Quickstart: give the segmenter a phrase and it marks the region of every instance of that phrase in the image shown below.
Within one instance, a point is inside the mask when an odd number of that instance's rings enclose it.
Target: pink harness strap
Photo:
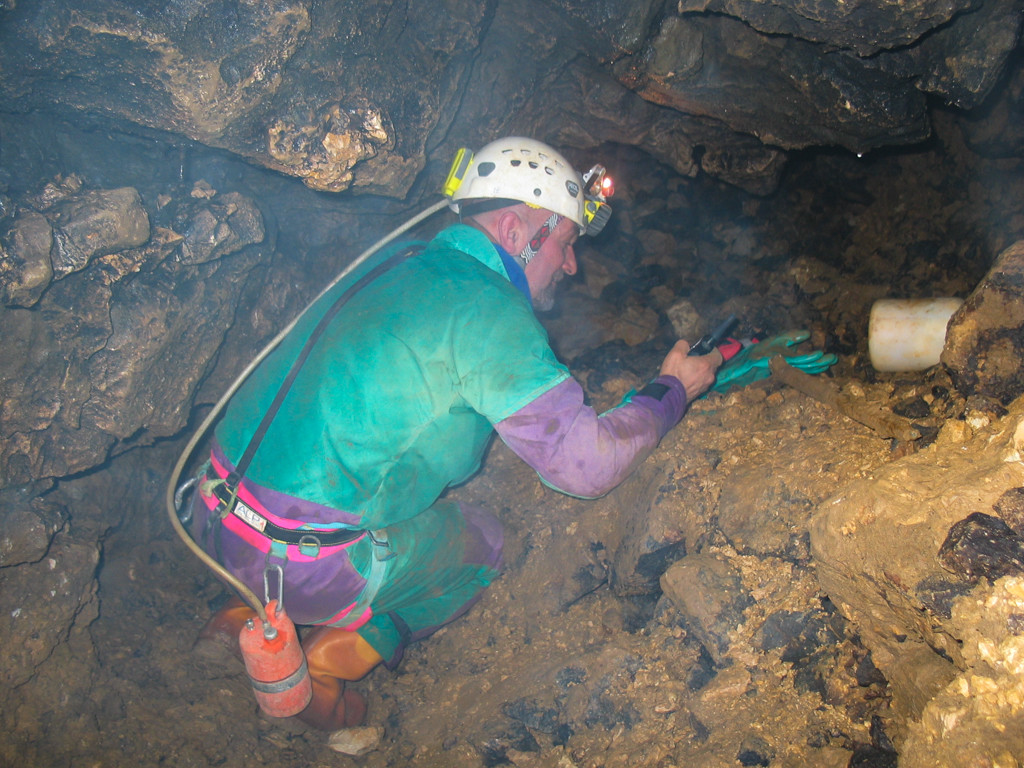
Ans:
[[[310,528],[300,521],[278,516],[268,511],[244,485],[240,484],[238,491],[238,499],[277,526],[294,530],[308,530],[311,536],[315,536],[318,529]],[[222,521],[224,527],[236,534],[251,546],[265,553],[270,551],[272,544],[271,539],[245,522],[234,514],[227,514]],[[287,559],[297,562],[311,562],[334,553],[342,551],[364,537],[365,533],[357,538],[345,543],[332,546],[320,547],[314,556],[303,554],[299,545],[286,545]],[[212,455],[210,464],[219,478],[226,478],[229,471]],[[201,493],[201,498],[214,515],[219,501],[215,496],[207,496]],[[324,531],[331,529],[320,529]]]

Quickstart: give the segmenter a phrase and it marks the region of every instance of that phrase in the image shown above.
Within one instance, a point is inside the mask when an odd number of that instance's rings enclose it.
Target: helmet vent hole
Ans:
[[[531,169],[536,169],[540,166],[539,165],[536,161],[531,161],[528,163]]]
[[[479,164],[478,169],[478,176],[485,177],[489,175],[494,171],[496,166],[493,162],[484,162]]]
[[[537,197],[541,197],[542,195],[542,190],[538,188],[533,189],[533,194]]]
[[[553,176],[555,172],[553,171],[555,170],[550,167],[545,167],[544,170],[548,176]]]
[[[522,161],[517,159],[511,161],[511,165],[514,167],[518,167],[520,166]]]

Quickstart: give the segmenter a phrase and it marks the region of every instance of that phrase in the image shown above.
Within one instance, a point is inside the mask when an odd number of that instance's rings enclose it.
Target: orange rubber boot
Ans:
[[[199,632],[195,645],[195,651],[210,657],[224,649],[228,649],[235,658],[242,660],[239,637],[244,624],[250,619],[255,619],[257,615],[255,611],[237,596],[232,596],[221,609],[210,618]]]
[[[361,725],[365,719],[366,707],[363,697],[354,691],[346,690],[345,682],[361,679],[384,659],[357,633],[338,628],[317,627],[302,641],[312,684],[313,694],[311,702],[296,718],[317,729],[331,731]]]

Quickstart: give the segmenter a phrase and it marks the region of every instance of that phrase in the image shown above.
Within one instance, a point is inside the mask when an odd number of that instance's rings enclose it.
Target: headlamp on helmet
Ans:
[[[605,200],[614,194],[614,183],[604,167],[600,165],[594,165],[583,177],[585,189],[584,201],[585,235],[597,235],[602,231],[610,218],[612,210]]]

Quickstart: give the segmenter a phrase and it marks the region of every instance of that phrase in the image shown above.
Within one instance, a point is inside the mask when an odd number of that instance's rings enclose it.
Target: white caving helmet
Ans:
[[[449,205],[454,212],[467,215],[519,202],[550,211],[575,223],[581,234],[597,234],[612,213],[603,196],[587,194],[584,179],[562,155],[544,143],[526,137],[507,137],[489,143],[474,155],[467,149],[459,149],[445,184],[444,192],[450,199]],[[462,201],[486,201],[492,204],[464,206]],[[596,166],[600,173],[604,179],[604,168]]]

